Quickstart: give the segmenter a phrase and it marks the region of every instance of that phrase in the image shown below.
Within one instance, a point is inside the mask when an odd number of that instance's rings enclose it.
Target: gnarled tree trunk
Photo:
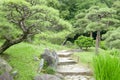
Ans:
[[[10,47],[21,42],[26,39],[28,34],[30,34],[28,32],[24,32],[23,35],[15,39],[12,40],[8,39],[10,40],[6,39],[6,40],[0,48],[0,54],[3,54],[4,50],[5,51]]]
[[[6,50],[13,44],[9,43],[11,42],[6,40],[0,48],[0,54],[1,54]]]

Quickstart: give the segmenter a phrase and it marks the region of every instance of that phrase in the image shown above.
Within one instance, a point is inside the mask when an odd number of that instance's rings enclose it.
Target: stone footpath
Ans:
[[[59,63],[57,70],[58,73],[62,74],[65,78],[65,80],[94,80],[92,76],[92,71],[88,68],[84,66],[77,64],[77,62],[70,57],[74,52],[79,52],[82,50],[76,50],[78,49],[74,50],[65,51],[67,50],[65,50],[57,52],[57,53],[59,57],[59,61],[58,65]]]

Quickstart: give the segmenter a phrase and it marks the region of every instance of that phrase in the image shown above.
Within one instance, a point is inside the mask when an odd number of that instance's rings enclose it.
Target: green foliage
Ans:
[[[60,8],[60,4],[58,0],[47,0],[47,5],[56,9]]]
[[[95,57],[94,57],[93,61],[94,75],[96,80],[120,80],[120,62],[119,57],[108,55],[110,54],[107,53],[99,55]]]
[[[35,34],[40,32],[40,31],[44,32],[46,30],[57,31],[61,31],[65,29],[69,29],[71,26],[71,24],[66,21],[65,22],[62,18],[61,20],[59,16],[59,11],[54,9],[55,8],[47,6],[54,0],[50,0],[46,2],[45,0],[16,0],[18,1],[14,0],[7,0],[2,2],[4,3],[2,4],[0,4],[0,31],[1,29],[0,34],[0,36],[9,35],[7,36],[15,37],[15,38],[21,35],[25,30],[26,29],[30,28],[29,34],[30,33]],[[25,28],[21,28],[19,23],[20,23],[21,20],[25,20],[22,23],[24,27]],[[6,33],[7,32],[9,33]]]
[[[77,33],[84,33],[86,31],[86,27],[90,21],[87,19],[81,18],[83,19],[79,19],[75,22],[77,23],[74,23],[74,29],[75,27],[78,31],[79,28],[79,32]]]
[[[98,1],[99,3],[99,0],[83,0],[85,1],[79,0],[59,0],[60,6],[60,8],[59,9],[61,14],[59,15],[62,17],[67,20],[71,20],[71,23],[73,21],[74,23],[73,19],[74,20],[75,15],[86,10],[86,9],[90,8],[90,6],[97,4]]]
[[[48,66],[46,61],[44,61],[43,69],[42,69],[41,73],[48,74],[55,74],[56,73],[55,69],[51,68],[53,67]]]
[[[6,54],[7,55],[3,55],[8,62],[13,68],[13,70],[17,70],[19,74],[17,76],[15,79],[16,80],[32,80],[32,76],[33,78],[37,73],[38,65],[39,63],[34,61],[34,57],[35,55],[38,56],[43,52],[45,47],[41,47],[34,45],[33,45],[26,43],[21,43],[17,45],[15,45],[10,48],[5,52]]]
[[[99,8],[99,6],[92,6],[88,11],[87,15],[86,13],[86,18],[90,20],[91,22],[88,24],[86,29],[89,31],[91,30],[92,31],[97,31],[106,30],[111,27],[109,27],[109,26],[113,25],[109,23],[114,23],[115,20],[114,21],[110,21],[110,17],[111,19],[115,19],[114,18],[111,16],[117,12],[114,10],[115,9],[104,7],[106,8]]]
[[[28,37],[30,40],[30,36],[32,39],[35,35],[41,33],[39,32],[49,31],[47,30],[52,31],[56,33],[61,31],[66,30],[70,31],[70,29],[72,26],[71,24],[64,20],[59,17],[59,11],[49,6],[53,5],[50,3],[54,0],[50,0],[46,2],[45,0],[12,0],[6,0],[5,2],[4,0],[2,4],[0,4],[0,21],[0,38],[5,40],[8,43],[6,44],[3,43],[3,46],[0,46],[5,48],[0,48],[0,52],[1,54],[10,47],[27,39]],[[8,47],[3,47],[7,45]]]
[[[108,49],[106,45],[105,41],[101,41],[100,44],[100,48],[106,50]]]
[[[35,41],[36,44],[40,44],[42,40],[43,41],[48,42],[53,44],[57,44],[61,45],[63,42],[67,34],[69,34],[69,31],[63,30],[65,31],[57,32],[56,33],[54,32],[48,31],[37,35],[35,36],[35,40],[36,40],[38,41]],[[39,40],[37,40],[37,39],[38,39]]]
[[[44,71],[44,73],[49,74],[55,74],[57,72],[51,67],[47,67]]]
[[[92,47],[93,45],[93,39],[89,37],[82,36],[78,37],[78,38],[75,42],[75,44],[81,48],[85,47],[87,50],[88,47]]]
[[[120,33],[120,28],[117,28],[117,29],[110,31],[109,31],[102,37],[105,38],[106,43],[107,47],[112,48],[120,49],[120,45],[119,47],[120,41],[120,36],[117,35],[120,35],[119,31]]]
[[[108,50],[107,52],[111,55],[115,56],[120,57],[120,50],[113,48],[115,49]]]

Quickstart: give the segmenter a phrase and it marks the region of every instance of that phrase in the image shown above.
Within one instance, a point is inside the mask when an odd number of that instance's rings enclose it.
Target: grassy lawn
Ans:
[[[95,53],[95,49],[96,48],[92,47],[90,48],[86,51],[75,53],[71,56],[75,59],[77,59],[77,62],[79,59],[79,63],[85,65],[91,65],[92,63],[93,58],[96,54]],[[104,53],[105,51],[101,49],[99,49],[100,54],[101,53]]]
[[[32,80],[32,78],[38,73],[36,72],[38,67],[39,61],[34,61],[34,57],[32,56],[40,56],[41,52],[42,54],[45,48],[55,49],[54,50],[66,49],[66,48],[61,46],[55,45],[49,43],[43,44],[38,45],[38,46],[26,43],[22,43],[15,45],[8,49],[3,56],[10,64],[11,66],[12,64],[13,69],[18,71],[19,75],[17,76],[16,80]]]

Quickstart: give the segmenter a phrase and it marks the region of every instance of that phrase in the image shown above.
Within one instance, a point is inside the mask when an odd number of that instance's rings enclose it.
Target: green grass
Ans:
[[[11,48],[6,51],[6,55],[10,55],[9,56],[8,62],[11,64],[15,71],[16,69],[19,73],[19,74],[16,80],[32,80],[32,78],[36,73],[36,71],[38,67],[38,62],[36,62],[33,60],[33,56],[35,55],[39,56],[43,50],[36,46],[25,43],[22,43],[15,45],[11,47]]]
[[[98,56],[96,55],[95,54],[95,48],[91,47],[93,48],[91,48],[87,51],[77,53],[73,54],[73,58],[78,58],[79,56],[80,61],[79,63],[85,64],[85,67],[87,63],[89,68],[90,67],[93,69],[95,78],[97,80],[120,80],[120,61],[118,51],[114,50],[110,51],[111,50],[105,50],[107,51],[100,49],[99,48],[99,52],[100,52]]]
[[[90,63],[90,65],[91,65],[93,58],[95,55],[95,49],[96,48],[92,47],[90,48],[86,51],[75,53],[73,54],[73,58],[74,58],[78,59],[79,57],[79,63],[86,64]],[[99,53],[100,51],[101,53],[105,51],[101,49],[99,49]]]
[[[16,79],[17,80],[32,80],[32,78],[38,73],[36,72],[38,67],[39,61],[37,62],[32,59],[34,59],[33,57],[34,55],[39,56],[40,56],[41,52],[42,54],[45,48],[55,49],[53,50],[68,49],[62,46],[56,45],[54,45],[50,43],[46,43],[46,41],[43,45],[43,43],[39,45],[35,45],[26,43],[21,43],[13,46],[7,50],[3,56],[10,64],[11,66],[12,64],[13,69],[18,71],[19,73]]]
[[[96,80],[120,80],[120,62],[119,57],[113,56],[108,53],[104,54],[102,54],[98,56],[94,57],[93,62],[94,75]]]

